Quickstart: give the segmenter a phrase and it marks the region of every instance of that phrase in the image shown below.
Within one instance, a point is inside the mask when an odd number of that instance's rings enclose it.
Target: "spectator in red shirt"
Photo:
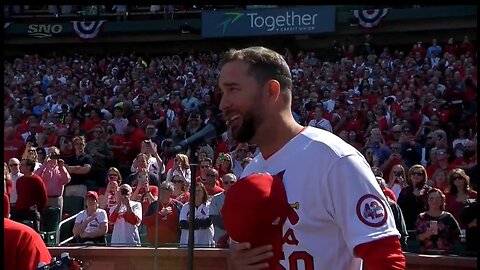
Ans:
[[[375,114],[377,123],[377,127],[385,134],[385,133],[388,129],[390,124],[389,125],[389,121],[387,118],[387,109],[385,104],[382,103],[377,105],[375,109]]]
[[[173,184],[174,189],[172,194],[172,198],[177,200],[184,204],[188,202],[189,202],[190,196],[190,192],[189,194],[188,187],[189,187],[187,181],[179,174],[177,174],[173,176],[171,181]]]
[[[469,39],[468,35],[465,35],[464,38],[463,43],[459,46],[460,54],[463,55],[467,55],[471,57],[474,57],[475,55],[475,47],[471,41]]]
[[[145,213],[150,203],[157,200],[159,191],[157,186],[149,184],[148,171],[146,168],[140,168],[136,178],[133,182],[133,192],[131,196],[131,200],[140,202],[142,205],[143,214]]]
[[[426,170],[428,175],[433,175],[436,171],[440,169],[449,171],[455,168],[452,164],[449,163],[449,156],[450,156],[447,150],[440,148],[436,148],[438,149],[434,152],[435,156],[435,162],[428,166]]]
[[[376,176],[376,179],[379,185],[385,196],[396,202],[397,200],[397,198],[393,191],[389,188],[387,186],[386,182],[382,177]]]
[[[20,167],[20,170],[24,175],[19,178],[16,185],[18,197],[15,207],[15,211],[12,212],[12,219],[20,222],[24,220],[29,220],[33,222],[33,227],[38,233],[40,230],[40,222],[41,218],[40,213],[45,208],[47,201],[47,191],[43,179],[34,173],[35,162],[30,159],[22,159]]]
[[[225,190],[217,183],[219,182],[218,177],[218,172],[216,169],[212,168],[208,168],[206,172],[206,178],[204,182],[204,185],[210,198],[219,193],[223,192]]]
[[[150,243],[156,246],[159,244],[166,244],[179,243],[180,238],[179,219],[180,211],[183,204],[180,202],[172,198],[174,188],[172,183],[168,182],[161,183],[159,188],[160,190],[158,200],[151,202],[145,212],[142,222],[147,228],[147,238]],[[158,223],[157,232],[157,239],[155,239],[155,227]]]
[[[12,158],[20,158],[22,154],[25,147],[25,142],[19,138],[15,136],[15,129],[12,127],[5,127],[4,132],[4,161],[8,161]]]
[[[231,155],[228,153],[220,153],[216,161],[216,163],[215,167],[218,171],[220,180],[225,174],[229,173],[233,173],[233,161]]]
[[[451,36],[451,38],[449,38],[447,44],[445,46],[445,53],[448,53],[457,57],[459,56],[459,48],[458,44],[456,44],[455,45],[454,40]]]
[[[446,209],[445,210],[451,213],[459,223],[460,227],[465,230],[466,225],[461,220],[461,213],[464,207],[464,202],[468,199],[477,199],[477,192],[473,190],[470,186],[470,177],[466,174],[464,170],[460,169],[453,169],[448,176],[448,185],[449,183],[448,191],[445,202]]]
[[[125,140],[124,144],[126,148],[124,154],[125,155],[127,156],[129,160],[133,160],[134,159],[136,154],[140,152],[141,152],[141,146],[142,142],[146,137],[146,136],[143,130],[138,127],[138,125],[134,122],[129,122],[126,129],[125,130]]]
[[[452,162],[452,166],[454,166],[465,170],[470,169],[477,164],[477,151],[475,142],[471,140],[466,140],[463,152],[462,153],[463,156],[458,157]]]
[[[83,129],[88,135],[88,137],[89,139],[94,130],[97,125],[101,123],[102,119],[102,114],[100,110],[98,109],[92,109],[90,112],[90,117],[86,119],[86,120],[83,125]]]

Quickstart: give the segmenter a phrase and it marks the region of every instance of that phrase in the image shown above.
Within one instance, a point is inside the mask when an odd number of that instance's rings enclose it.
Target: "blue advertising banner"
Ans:
[[[302,35],[307,34],[330,33],[335,31],[335,6],[304,6],[298,7],[263,9],[254,9],[227,11],[206,11],[202,12],[202,34],[203,38],[223,37],[257,36],[266,35]]]

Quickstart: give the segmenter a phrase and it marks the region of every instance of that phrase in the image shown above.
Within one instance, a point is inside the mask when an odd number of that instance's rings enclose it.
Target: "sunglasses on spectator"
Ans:
[[[168,192],[172,191],[174,191],[168,188],[163,187],[161,188],[160,189],[160,190],[165,191],[170,191]]]
[[[184,182],[181,180],[172,180],[172,183],[176,184]]]
[[[463,180],[465,179],[461,176],[453,176],[452,179],[455,180],[459,180],[457,179]]]
[[[17,163],[13,163],[8,165],[11,167],[18,166],[21,164]]]
[[[214,174],[208,174],[205,176],[210,177],[218,177]]]
[[[402,171],[394,171],[394,175],[397,176],[401,176],[402,175]]]
[[[229,184],[233,184],[236,182],[234,181],[223,181],[223,184],[227,185]]]
[[[412,172],[411,175],[423,176],[425,174],[422,172]]]

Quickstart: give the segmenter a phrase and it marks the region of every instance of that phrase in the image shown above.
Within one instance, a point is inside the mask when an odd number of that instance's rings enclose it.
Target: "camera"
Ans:
[[[51,158],[49,159],[59,159],[62,157],[60,155],[56,154],[52,154],[48,156]]]
[[[126,196],[128,196],[128,191],[129,193],[128,189],[120,189],[121,195]]]
[[[147,175],[142,173],[142,174],[139,175],[138,178],[140,181],[146,181],[147,179]]]

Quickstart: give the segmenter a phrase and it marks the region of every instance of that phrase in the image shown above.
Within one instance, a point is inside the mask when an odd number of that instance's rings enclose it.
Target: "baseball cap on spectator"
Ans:
[[[91,197],[95,198],[96,201],[98,201],[98,196],[97,192],[93,191],[88,191],[85,196],[86,198]]]
[[[226,194],[224,206],[221,210],[225,228],[231,239],[237,242],[249,242],[252,247],[256,247],[269,244],[273,246],[273,257],[267,260],[271,270],[275,268],[281,258],[282,250],[282,229],[287,217],[292,210],[288,202],[286,193],[282,179],[283,172],[274,176],[267,174],[252,174],[241,179],[231,186],[230,191]]]
[[[131,195],[132,191],[132,187],[130,185],[126,184],[122,184],[119,188],[121,190],[127,190]]]

